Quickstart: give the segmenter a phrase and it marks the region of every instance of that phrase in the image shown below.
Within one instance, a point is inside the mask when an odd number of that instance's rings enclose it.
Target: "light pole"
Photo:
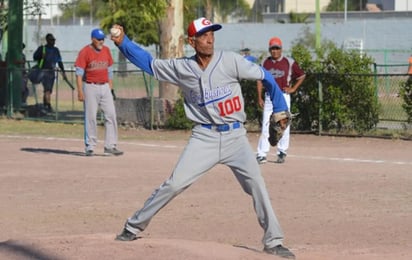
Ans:
[[[347,18],[347,0],[345,0],[344,5],[344,21],[346,24]]]
[[[315,46],[317,50],[319,50],[321,46],[320,47],[321,37],[320,20],[320,5],[319,1],[321,0],[316,0],[316,8],[315,23],[316,39]]]

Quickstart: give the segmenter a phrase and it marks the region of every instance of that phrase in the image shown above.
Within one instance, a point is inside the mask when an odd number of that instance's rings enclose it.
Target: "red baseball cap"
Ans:
[[[223,27],[219,24],[214,24],[209,20],[203,17],[201,17],[191,22],[189,26],[188,25],[187,33],[189,37],[197,36],[202,34],[208,31],[216,31],[221,29]]]
[[[277,47],[282,48],[282,43],[281,39],[277,37],[274,37],[270,39],[269,42],[269,49],[273,47]]]

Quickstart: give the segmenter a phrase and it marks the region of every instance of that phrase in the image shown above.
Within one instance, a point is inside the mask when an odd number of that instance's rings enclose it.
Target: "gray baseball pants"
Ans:
[[[109,148],[116,147],[118,138],[116,113],[112,94],[108,83],[103,84],[83,83],[83,91],[85,99],[84,102],[84,139],[86,150],[94,150],[97,144],[97,114],[99,107],[103,112],[104,116],[105,136],[104,147]]]
[[[125,228],[132,233],[136,234],[145,230],[154,215],[176,196],[182,192],[192,184],[210,169],[218,164],[228,165],[245,192],[252,196],[255,210],[257,215],[260,226],[264,229],[264,235],[262,241],[265,247],[270,248],[283,243],[283,234],[280,226],[272,207],[266,187],[253,151],[246,136],[246,130],[242,127],[224,132],[218,132],[215,130],[206,128],[201,125],[196,125],[192,131],[192,134],[171,175],[159,188],[154,191],[144,204],[145,205],[126,221]]]

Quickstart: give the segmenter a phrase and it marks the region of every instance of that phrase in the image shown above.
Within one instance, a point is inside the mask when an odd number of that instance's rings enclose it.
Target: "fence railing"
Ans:
[[[4,79],[0,83],[0,114],[15,114],[19,112],[24,115],[24,119],[50,121],[56,121],[83,122],[83,103],[78,101],[77,97],[76,82],[76,78],[74,69],[66,67],[67,83],[63,78],[59,71],[55,70],[55,81],[51,98],[52,112],[46,111],[43,106],[43,88],[42,84],[33,84],[27,78],[27,71],[22,73],[23,76],[19,82],[14,82],[14,86],[7,85],[7,78],[9,73],[6,68],[0,69],[0,77]],[[133,99],[148,97],[158,96],[158,86],[151,76],[146,74],[140,70],[132,70],[122,71],[114,70],[113,87],[115,92],[116,98]],[[12,97],[11,91],[17,91],[21,90],[21,105],[10,104]],[[7,111],[13,108],[20,107],[19,111]],[[28,99],[23,98],[26,94]]]
[[[53,113],[42,111],[43,88],[41,84],[33,84],[27,81],[28,95],[27,100],[21,107],[21,111],[25,119],[32,120],[83,123],[83,103],[77,100],[77,91],[70,88],[69,84],[63,80],[61,74],[56,71],[56,78],[52,95],[52,103]],[[408,116],[402,107],[404,101],[400,95],[401,85],[410,77],[406,74],[371,74],[365,76],[374,78],[375,93],[380,107],[379,112],[379,121],[373,131],[376,136],[376,130],[382,130],[382,135],[388,135],[387,131],[394,131],[408,137],[407,139],[412,139],[412,126],[407,121]],[[123,71],[117,70],[114,73],[113,83],[116,95],[118,99],[134,99],[155,97],[159,97],[159,92],[158,83],[153,78],[139,70],[127,70]],[[10,86],[6,85],[7,80],[0,81],[0,92],[2,100],[7,100],[9,95],[7,90]],[[73,69],[68,69],[66,73],[69,82],[75,86],[75,73]],[[0,114],[6,114],[7,106],[3,105],[2,110]],[[7,70],[2,69],[0,74],[7,77]],[[24,81],[22,79],[21,88],[23,89]],[[321,134],[326,134],[327,132],[318,131]],[[302,130],[313,131],[313,129],[304,129]],[[17,89],[21,86],[13,86]]]

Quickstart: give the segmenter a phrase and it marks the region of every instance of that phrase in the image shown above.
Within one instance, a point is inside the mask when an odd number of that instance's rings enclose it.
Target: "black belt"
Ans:
[[[242,124],[239,122],[233,122],[235,123],[227,124],[221,124],[217,125],[211,124],[202,124],[201,123],[202,127],[207,128],[211,130],[214,130],[218,132],[223,132],[228,131],[232,129],[236,129],[240,128]]]
[[[109,83],[107,82],[94,82],[86,81],[87,85],[88,84],[103,85]]]

